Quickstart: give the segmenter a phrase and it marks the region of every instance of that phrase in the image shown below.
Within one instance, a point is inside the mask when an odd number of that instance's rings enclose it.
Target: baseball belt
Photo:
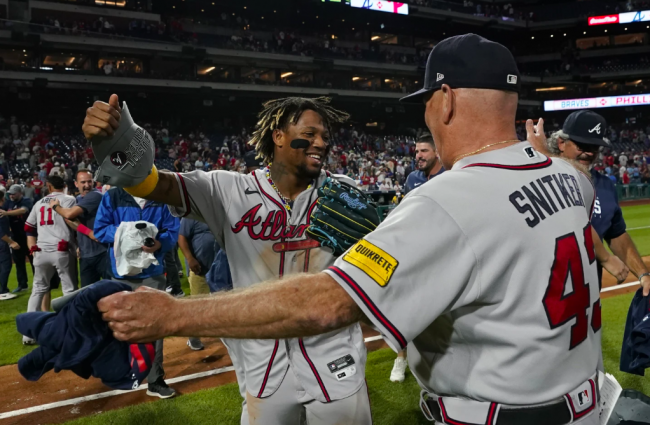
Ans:
[[[564,399],[556,403],[539,407],[535,407],[515,409],[511,409],[503,407],[499,409],[499,413],[496,421],[488,425],[563,425],[571,423],[571,414]],[[425,401],[434,421],[441,424],[450,423],[444,421],[439,404],[430,398]]]
[[[443,424],[461,424],[510,425],[565,425],[576,421],[590,414],[597,409],[599,396],[597,388],[597,377],[593,376],[572,391],[553,401],[543,404],[524,406],[504,405],[492,402],[482,402],[454,397],[443,397],[421,390],[420,407],[424,415],[428,420]]]

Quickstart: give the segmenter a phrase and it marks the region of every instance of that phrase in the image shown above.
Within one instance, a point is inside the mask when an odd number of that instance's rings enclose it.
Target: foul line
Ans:
[[[646,229],[650,229],[650,226],[644,226],[642,227],[628,228],[625,230],[635,230]]]
[[[612,291],[629,287],[637,285],[640,285],[640,281],[634,281],[636,282],[632,282],[624,284],[602,288],[600,293],[605,292]]]
[[[148,389],[148,384],[142,384],[137,389],[131,390],[114,390],[106,392],[50,403],[3,413],[0,413],[0,419],[4,419],[66,406],[79,404],[84,402],[96,400],[119,395]],[[234,371],[234,365],[225,367],[178,377],[165,380],[169,384],[173,384],[219,374]],[[373,342],[384,338],[380,335],[365,338],[363,343]]]

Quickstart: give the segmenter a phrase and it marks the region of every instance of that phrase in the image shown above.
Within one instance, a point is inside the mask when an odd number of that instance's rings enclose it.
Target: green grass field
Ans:
[[[627,227],[629,229],[628,232],[633,239],[641,255],[644,256],[650,255],[650,205],[641,205],[637,206],[631,206],[622,208]]]
[[[236,385],[231,384],[185,395],[170,400],[163,400],[132,406],[79,419],[69,423],[77,425],[123,424],[141,424],[158,423],[186,425],[195,423],[238,424],[241,401]],[[384,349],[369,354],[366,374],[369,387],[375,425],[412,425],[426,423],[417,406],[419,387],[410,373],[403,384],[390,383],[388,379],[394,358],[392,351]],[[619,372],[619,359],[625,321],[632,293],[603,300],[603,356],[606,370],[614,375],[624,388],[632,388],[650,395],[650,379]],[[15,329],[14,319],[17,314],[26,310],[28,295],[24,293],[15,300],[0,302],[0,365],[12,364],[32,349],[21,345],[20,336]],[[627,207],[623,209],[628,228],[650,226],[650,205]],[[650,228],[629,231],[642,256],[650,255]],[[15,271],[11,271],[10,287],[15,288]],[[187,279],[183,279],[183,289],[188,292]],[[53,297],[60,295],[60,290],[54,293]]]

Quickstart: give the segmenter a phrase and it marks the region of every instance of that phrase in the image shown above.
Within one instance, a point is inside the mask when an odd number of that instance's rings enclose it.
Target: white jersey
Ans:
[[[289,214],[284,207],[280,198],[267,179],[263,169],[246,175],[226,171],[198,172],[176,174],[183,201],[182,208],[170,207],[172,214],[181,217],[189,217],[206,223],[222,248],[227,252],[234,288],[243,288],[267,280],[302,272],[320,272],[332,264],[335,258],[329,249],[319,247],[318,243],[306,237],[305,232],[318,197],[317,190],[327,176],[323,171],[312,187],[306,190],[296,198]],[[243,363],[247,392],[258,398],[269,397],[280,386],[290,363],[292,369],[309,395],[323,403],[347,397],[357,392],[364,384],[366,351],[360,326],[356,324],[343,329],[317,336],[284,340],[227,340],[230,346],[237,344],[238,357]],[[351,180],[341,176],[335,176],[352,184]]]
[[[59,242],[64,241],[69,244],[75,244],[75,233],[66,223],[64,218],[51,209],[50,203],[57,198],[62,208],[70,208],[76,205],[76,201],[74,197],[65,194],[61,192],[54,192],[36,202],[30,213],[26,222],[26,227],[37,230],[37,245],[43,251],[61,251]]]
[[[385,336],[395,350],[407,347],[410,368],[424,389],[439,395],[512,405],[528,405],[555,400],[584,383],[595,374],[601,348],[599,287],[590,224],[594,193],[590,180],[565,160],[541,156],[527,142],[461,159],[448,171],[411,192],[377,229],[347,251],[327,272],[340,283]]]

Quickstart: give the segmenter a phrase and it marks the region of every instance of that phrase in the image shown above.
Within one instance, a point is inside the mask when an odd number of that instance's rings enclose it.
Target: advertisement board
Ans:
[[[544,111],[560,111],[565,110],[588,109],[615,107],[635,106],[642,105],[650,105],[650,94],[640,94],[636,95],[626,95],[586,98],[574,99],[552,100],[544,102]]]

